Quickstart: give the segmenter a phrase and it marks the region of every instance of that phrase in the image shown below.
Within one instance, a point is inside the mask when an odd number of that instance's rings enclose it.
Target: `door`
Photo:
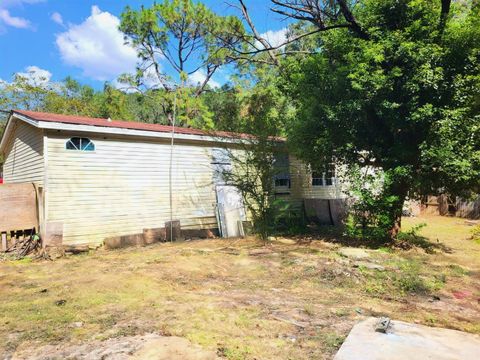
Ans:
[[[242,196],[236,187],[228,185],[217,185],[216,187],[217,205],[220,229],[222,237],[226,238],[231,237],[238,237],[242,235],[239,226],[239,221],[245,221],[246,217],[244,205]]]
[[[217,218],[221,235],[225,238],[230,237],[237,237],[241,236],[239,225],[239,221],[245,221],[246,217],[243,199],[239,190],[234,186],[227,184],[223,175],[233,170],[232,167],[229,150],[222,148],[212,148],[212,159],[213,181],[215,185],[217,204]]]

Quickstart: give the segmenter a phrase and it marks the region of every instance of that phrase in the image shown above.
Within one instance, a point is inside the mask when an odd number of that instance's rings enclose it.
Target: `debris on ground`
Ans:
[[[15,241],[10,247],[6,249],[5,253],[9,254],[18,259],[22,258],[30,254],[35,252],[41,248],[41,242],[40,238],[37,234],[33,233],[33,234],[24,237]]]
[[[383,317],[379,319],[376,325],[375,330],[376,332],[387,333],[390,325],[390,318],[387,317]]]
[[[371,257],[359,260],[339,255],[339,248],[353,248],[352,244],[317,236],[293,237],[297,244],[286,244],[276,241],[267,244],[252,237],[241,239],[214,239],[177,243],[157,243],[147,247],[93,252],[80,256],[64,256],[56,261],[0,261],[0,288],[5,301],[0,301],[0,333],[4,334],[0,347],[0,358],[33,359],[61,359],[65,358],[92,359],[121,359],[139,352],[146,340],[132,340],[134,336],[148,334],[175,335],[225,358],[234,359],[307,359],[331,360],[355,323],[366,316],[383,316],[426,325],[452,328],[472,333],[480,333],[479,278],[478,244],[470,240],[471,228],[454,218],[426,218],[429,225],[420,231],[429,239],[439,238],[445,245],[455,249],[453,253],[439,251],[433,255],[418,251],[405,251],[389,248],[377,250],[361,248]],[[452,292],[468,291],[472,294],[463,299],[456,299]],[[385,270],[362,268],[367,264],[384,266]],[[406,224],[425,222],[424,218],[408,219]],[[62,299],[67,301],[64,306],[56,306],[55,302]],[[393,334],[375,333],[373,324],[369,330],[377,335],[388,336]]]

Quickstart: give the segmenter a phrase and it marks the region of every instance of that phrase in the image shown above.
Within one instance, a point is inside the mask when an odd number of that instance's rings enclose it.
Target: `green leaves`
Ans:
[[[149,97],[156,91],[155,96],[164,112],[164,116],[171,122],[173,118],[173,98],[177,98],[177,113],[180,124],[204,128],[213,128],[212,114],[199,96],[209,88],[208,83],[218,69],[230,61],[230,53],[225,44],[236,44],[239,40],[238,36],[244,33],[241,21],[237,17],[217,15],[200,2],[189,0],[164,0],[149,7],[143,7],[135,11],[128,6],[122,14],[120,29],[125,35],[125,40],[136,49],[140,59],[135,76],[124,76],[122,79],[135,86],[136,90],[144,92]],[[195,84],[190,77],[200,74],[201,81]]]
[[[480,145],[479,123],[480,105],[480,5],[455,5],[441,34],[439,30],[440,1],[394,0],[365,0],[356,10],[356,17],[370,36],[368,40],[360,39],[345,31],[333,31],[322,35],[322,49],[318,55],[287,60],[284,74],[285,87],[297,106],[298,117],[288,129],[291,143],[298,156],[311,163],[334,156],[350,166],[364,166],[358,162],[360,152],[367,153],[374,166],[383,170],[391,180],[391,185],[383,184],[383,199],[375,199],[363,194],[365,205],[378,205],[377,214],[381,213],[382,201],[400,206],[406,190],[411,194],[447,191],[454,195],[480,190],[480,168],[478,164]],[[393,207],[389,213],[391,224],[395,213]],[[399,201],[393,201],[395,195]]]

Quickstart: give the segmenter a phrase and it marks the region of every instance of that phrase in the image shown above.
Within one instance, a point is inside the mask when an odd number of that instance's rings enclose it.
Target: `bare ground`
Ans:
[[[431,255],[419,248],[413,250],[365,249],[366,258],[342,257],[340,249],[346,245],[323,237],[279,239],[266,246],[252,238],[241,240],[206,240],[168,244],[157,244],[149,247],[114,251],[101,251],[49,261],[6,261],[0,264],[0,354],[4,358],[88,358],[95,349],[103,349],[108,356],[134,356],[146,358],[152,341],[169,342],[165,337],[178,336],[191,356],[215,356],[232,359],[331,359],[355,322],[367,316],[385,315],[396,319],[480,334],[480,245],[469,239],[471,226],[462,219],[431,217],[404,220],[408,227],[424,221],[429,225],[421,230]],[[182,347],[177,344],[165,345],[168,352]],[[108,355],[114,348],[121,352]],[[127,344],[123,351],[120,344]]]

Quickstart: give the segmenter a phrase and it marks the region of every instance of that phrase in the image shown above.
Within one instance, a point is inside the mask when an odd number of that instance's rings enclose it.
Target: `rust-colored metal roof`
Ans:
[[[157,132],[168,133],[172,132],[172,126],[156,124],[145,123],[130,121],[112,120],[100,118],[92,118],[83,116],[69,115],[21,110],[13,110],[13,113],[19,114],[27,117],[33,120],[39,121],[54,122],[69,124],[82,125],[137,130]],[[240,133],[236,133],[220,131],[210,132],[197,129],[180,127],[175,127],[175,133],[179,134],[221,137],[228,138],[241,138],[245,139],[251,137],[251,135]]]

